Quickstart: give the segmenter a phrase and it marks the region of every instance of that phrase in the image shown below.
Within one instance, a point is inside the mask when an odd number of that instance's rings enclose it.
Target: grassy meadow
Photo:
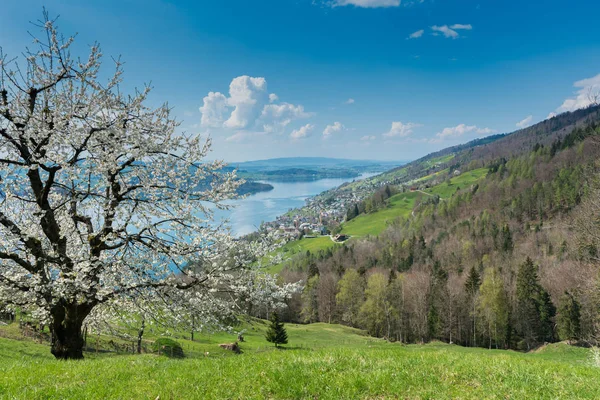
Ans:
[[[235,334],[200,335],[197,341],[178,339],[186,351],[186,359],[175,359],[151,354],[131,355],[108,353],[87,353],[84,361],[57,361],[50,355],[48,346],[23,340],[0,338],[0,399],[291,399],[419,399],[423,398],[446,399],[454,398],[471,399],[549,399],[600,398],[600,368],[592,366],[588,350],[560,344],[552,345],[527,354],[498,350],[472,349],[439,343],[423,345],[403,345],[367,337],[361,331],[337,325],[318,324],[308,325],[287,325],[289,344],[279,351],[264,340],[265,322],[256,321],[246,326],[245,342],[241,344],[244,353],[237,355],[219,348],[218,343],[234,341]]]

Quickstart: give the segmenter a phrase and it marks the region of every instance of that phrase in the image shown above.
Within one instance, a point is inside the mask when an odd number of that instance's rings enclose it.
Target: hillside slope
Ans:
[[[342,225],[342,232],[356,236],[344,245],[319,249],[310,253],[299,251],[284,264],[282,275],[285,281],[308,280],[304,293],[291,304],[289,319],[308,321],[335,321],[366,329],[375,336],[385,336],[408,342],[426,341],[435,339],[472,346],[527,349],[539,343],[568,339],[583,339],[594,342],[599,335],[597,255],[599,250],[593,243],[584,244],[577,230],[577,217],[597,193],[594,188],[600,166],[600,116],[598,106],[565,114],[509,135],[500,136],[485,144],[471,144],[440,152],[383,175],[396,177],[387,184],[397,193],[382,202],[380,191],[359,206],[359,215]]]

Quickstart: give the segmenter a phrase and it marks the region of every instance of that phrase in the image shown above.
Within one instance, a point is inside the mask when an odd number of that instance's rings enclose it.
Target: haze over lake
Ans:
[[[273,221],[279,216],[294,208],[304,207],[308,198],[352,180],[339,178],[337,179],[322,179],[314,181],[300,182],[259,181],[270,184],[275,188],[271,191],[258,193],[245,198],[225,202],[235,206],[232,210],[226,211],[217,210],[214,218],[218,221],[229,218],[233,234],[237,236],[241,236],[256,231],[263,221]],[[376,173],[365,173],[354,179],[357,180],[376,175]]]

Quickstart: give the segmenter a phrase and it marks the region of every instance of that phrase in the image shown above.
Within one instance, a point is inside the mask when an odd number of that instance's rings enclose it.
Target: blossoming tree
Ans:
[[[0,305],[27,310],[47,322],[52,335],[51,352],[58,359],[83,358],[82,324],[89,314],[110,302],[131,304],[130,298],[169,294],[208,312],[222,310],[229,298],[221,293],[232,294],[239,290],[249,264],[265,247],[261,242],[245,243],[233,239],[226,229],[211,223],[211,207],[224,207],[222,201],[233,196],[238,185],[233,173],[222,173],[223,162],[202,162],[210,149],[210,140],[176,133],[177,124],[166,104],[156,108],[147,107],[149,88],[127,95],[120,89],[123,69],[120,60],[115,60],[115,73],[105,82],[100,78],[102,55],[98,45],[92,46],[88,57],[82,60],[71,56],[72,39],[59,36],[54,22],[46,14],[40,25],[43,40],[34,39],[36,50],[25,52],[25,60],[0,55]],[[185,264],[194,259],[201,260],[202,269],[185,269]]]

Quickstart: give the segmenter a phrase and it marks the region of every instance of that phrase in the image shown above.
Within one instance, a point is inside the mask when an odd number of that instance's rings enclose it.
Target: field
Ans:
[[[416,198],[423,196],[423,194],[416,192],[398,194],[390,198],[388,206],[375,212],[368,214],[362,214],[343,225],[342,233],[354,236],[376,235],[384,231],[387,225],[400,218],[405,218],[409,217],[413,209]]]
[[[558,343],[528,354],[498,350],[470,349],[439,343],[406,346],[364,336],[360,331],[336,325],[319,324],[287,326],[290,342],[285,349],[277,350],[263,339],[265,325],[261,320],[249,325],[242,347],[244,354],[235,355],[218,348],[217,343],[234,341],[235,335],[221,334],[212,336],[202,335],[197,342],[180,340],[189,356],[181,360],[148,354],[139,355],[87,354],[84,361],[59,362],[52,359],[47,346],[25,341],[0,338],[0,398],[24,399],[104,399],[112,398],[143,399],[220,399],[334,399],[433,398],[437,399],[520,398],[551,399],[600,398],[600,368],[592,366],[588,350]]]
[[[407,193],[401,193],[391,197],[387,207],[369,214],[363,214],[344,224],[342,232],[354,236],[377,235],[384,231],[387,226],[395,220],[399,218],[407,218],[411,215],[416,199],[424,195],[422,192],[409,192]],[[484,177],[487,172],[487,168],[483,168],[469,171],[451,179],[448,183],[443,183],[423,191],[427,193],[439,195],[443,199],[450,198],[455,191],[459,188],[463,189],[475,183]]]

